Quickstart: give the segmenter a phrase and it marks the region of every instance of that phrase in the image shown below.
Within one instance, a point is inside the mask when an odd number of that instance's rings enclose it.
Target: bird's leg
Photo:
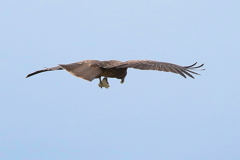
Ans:
[[[99,84],[98,85],[101,89],[103,86],[102,81],[100,76],[99,78]]]
[[[119,83],[123,84],[124,82],[124,78],[120,80],[122,81]]]

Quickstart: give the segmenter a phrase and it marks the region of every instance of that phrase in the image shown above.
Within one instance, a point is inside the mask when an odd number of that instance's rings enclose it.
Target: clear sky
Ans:
[[[64,0],[18,1],[10,0],[1,2],[0,9],[0,17],[1,21],[0,30],[1,87],[0,92],[1,99],[0,116],[0,160],[135,160],[240,160],[240,77],[239,73],[240,65],[240,0],[170,0],[166,1],[152,0],[123,0],[119,1],[113,0]],[[119,84],[120,80],[114,79],[109,79],[111,87],[107,89],[99,89],[97,80],[90,82],[77,78],[64,71],[59,71],[43,73],[27,79],[24,77],[29,73],[48,67],[75,62],[88,59],[107,60],[115,59],[123,61],[147,59],[173,63],[180,65],[190,65],[195,62],[204,63],[206,70],[201,72],[201,76],[195,76],[196,79],[184,79],[180,75],[163,72],[129,69],[124,84]]]

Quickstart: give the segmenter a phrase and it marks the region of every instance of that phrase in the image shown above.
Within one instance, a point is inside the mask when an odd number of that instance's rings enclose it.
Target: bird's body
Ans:
[[[196,74],[199,75],[198,73],[191,71],[194,69],[199,68],[203,66],[203,64],[199,66],[195,67],[196,63],[190,66],[181,66],[169,63],[149,60],[132,60],[124,62],[123,62],[116,60],[103,61],[93,60],[84,60],[86,61],[82,61],[74,63],[62,65],[61,64],[55,67],[43,69],[44,70],[39,70],[28,75],[27,76],[26,78],[39,73],[48,71],[61,70],[63,69],[76,76],[77,77],[90,81],[91,81],[96,78],[99,78],[100,82],[98,87],[103,87],[108,88],[109,84],[107,78],[114,78],[121,79],[121,83],[123,83],[125,78],[127,74],[127,70],[128,68],[132,68],[144,70],[155,70],[168,72],[172,72],[178,74],[179,74],[185,78],[186,78],[186,75],[192,78],[194,78],[190,73]],[[102,80],[101,81],[101,77],[106,77]]]

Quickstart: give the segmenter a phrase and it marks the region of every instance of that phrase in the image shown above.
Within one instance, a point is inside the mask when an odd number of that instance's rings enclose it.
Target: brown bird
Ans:
[[[116,60],[103,61],[93,60],[86,60],[78,62],[69,64],[61,64],[55,67],[43,69],[44,70],[39,70],[32,73],[28,74],[26,78],[42,72],[58,70],[65,70],[77,77],[81,78],[88,81],[91,81],[96,78],[99,78],[100,82],[98,85],[102,88],[102,87],[109,88],[108,77],[110,78],[114,78],[121,79],[121,83],[123,83],[125,78],[127,74],[127,69],[129,68],[133,68],[143,70],[153,70],[169,72],[179,74],[185,78],[188,76],[192,78],[195,78],[190,74],[193,73],[191,74],[201,75],[197,73],[192,71],[193,70],[201,67],[205,64],[201,64],[200,66],[194,66],[198,63],[197,62],[192,65],[188,66],[181,66],[174,64],[149,60],[132,60],[124,62],[123,62]],[[102,80],[101,77],[105,77]]]

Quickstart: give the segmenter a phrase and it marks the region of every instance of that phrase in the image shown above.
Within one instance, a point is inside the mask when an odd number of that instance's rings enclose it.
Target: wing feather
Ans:
[[[62,70],[63,69],[59,66],[55,66],[57,67],[48,68],[36,71],[27,75],[26,78],[27,78],[36,74],[37,74],[48,71]]]

